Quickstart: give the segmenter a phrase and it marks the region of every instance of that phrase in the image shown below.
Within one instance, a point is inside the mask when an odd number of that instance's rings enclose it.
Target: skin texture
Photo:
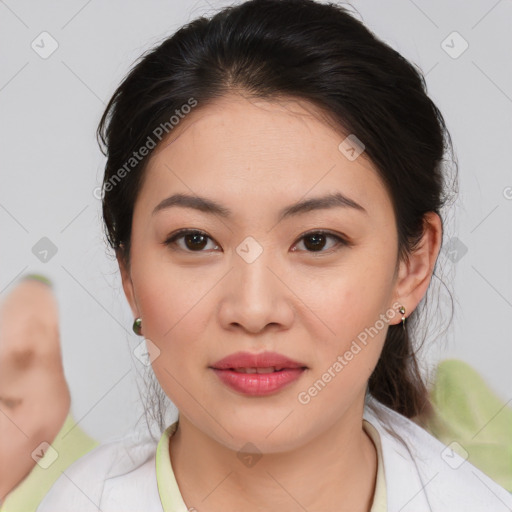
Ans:
[[[70,396],[62,365],[58,324],[58,313],[56,300],[49,286],[36,280],[28,279],[18,283],[7,296],[0,306],[0,501],[4,499],[30,472],[36,463],[30,454],[43,442],[52,443],[63,424],[70,408]]]
[[[363,154],[352,162],[337,148],[345,137],[309,105],[293,99],[269,102],[231,94],[194,111],[174,129],[167,142],[152,155],[134,210],[130,267],[118,256],[125,293],[135,316],[142,317],[142,334],[156,347],[153,368],[161,386],[180,411],[179,427],[170,444],[171,461],[186,505],[204,511],[239,510],[320,510],[369,511],[374,493],[377,462],[375,446],[361,428],[366,384],[380,356],[388,324],[306,405],[298,402],[298,393],[305,391],[349,349],[356,336],[388,312],[389,325],[402,321],[395,304],[403,304],[410,315],[426,292],[441,243],[441,222],[436,214],[428,214],[425,233],[418,250],[397,268],[397,235],[391,199],[371,162]],[[278,352],[309,367],[299,379],[277,393],[266,397],[247,397],[225,386],[208,366],[236,351],[261,352],[266,350]],[[277,212],[293,203],[339,191],[364,207],[366,213],[349,207],[315,210],[278,220]],[[231,218],[176,206],[151,214],[160,201],[175,193],[205,196],[232,210]],[[167,247],[163,242],[182,227],[204,231],[209,238],[202,244],[182,238]],[[253,237],[263,252],[249,264],[236,250],[247,237]],[[327,236],[318,249],[303,234],[325,229],[351,241],[347,246]],[[249,468],[236,456],[246,443],[252,443],[263,457]]]

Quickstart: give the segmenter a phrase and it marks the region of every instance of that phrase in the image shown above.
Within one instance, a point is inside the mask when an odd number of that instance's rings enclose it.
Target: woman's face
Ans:
[[[135,315],[142,317],[143,336],[158,348],[152,367],[163,389],[180,411],[180,415],[204,434],[235,450],[251,441],[263,453],[295,448],[334,428],[339,428],[347,418],[360,418],[368,380],[378,360],[390,324],[400,323],[396,289],[397,235],[391,199],[370,161],[341,144],[345,137],[311,113],[313,107],[294,101],[276,103],[230,95],[190,114],[171,132],[169,140],[152,155],[133,213],[130,275],[123,274],[124,287]],[[215,369],[217,362],[236,352],[256,354],[266,351],[277,353],[300,364],[298,368],[262,375]],[[205,234],[182,234],[167,244],[176,232],[185,229]],[[261,366],[291,367],[285,363],[274,364],[262,360]],[[190,199],[182,202],[167,199],[178,194]],[[217,212],[206,206],[212,202],[219,207]],[[339,197],[328,202],[323,197]]]

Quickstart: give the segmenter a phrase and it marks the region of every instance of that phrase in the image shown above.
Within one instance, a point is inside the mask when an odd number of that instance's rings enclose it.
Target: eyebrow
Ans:
[[[329,209],[337,207],[351,208],[368,214],[363,206],[339,192],[323,196],[300,201],[284,208],[278,214],[278,220],[280,221],[286,218],[311,211],[323,209]],[[217,215],[227,219],[233,216],[232,211],[215,201],[205,197],[188,195],[179,193],[171,196],[161,201],[153,210],[152,215],[162,210],[174,207],[182,207],[195,209],[205,213]]]

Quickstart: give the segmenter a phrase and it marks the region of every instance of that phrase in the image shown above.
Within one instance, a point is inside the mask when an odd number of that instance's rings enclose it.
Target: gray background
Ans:
[[[131,355],[140,340],[131,331],[131,314],[123,295],[115,262],[106,250],[100,222],[100,203],[93,193],[101,181],[104,159],[95,142],[95,130],[105,104],[136,57],[181,25],[228,2],[187,1],[24,1],[0,0],[0,107],[1,111],[0,194],[0,300],[11,288],[18,277],[27,272],[42,272],[54,280],[60,307],[61,334],[65,369],[71,391],[73,416],[88,433],[103,441],[131,430],[142,412],[137,388],[145,385],[139,376],[142,365]],[[452,325],[441,335],[431,339],[424,360],[428,370],[440,359],[455,357],[466,361],[476,368],[504,401],[511,400],[512,236],[510,225],[512,214],[512,79],[511,64],[512,1],[471,1],[367,0],[352,2],[364,24],[425,72],[429,93],[446,118],[459,160],[460,190],[458,201],[449,213],[444,243],[451,249],[443,251],[438,262],[457,301]],[[56,254],[38,254],[46,236],[57,249]],[[441,296],[441,316],[451,308],[445,296]],[[59,47],[45,59],[39,53],[50,50],[53,43]]]

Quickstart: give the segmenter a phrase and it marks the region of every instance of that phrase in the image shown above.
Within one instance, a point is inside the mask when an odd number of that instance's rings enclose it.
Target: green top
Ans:
[[[185,504],[173,472],[169,451],[170,438],[175,432],[178,425],[178,420],[164,431],[158,444],[156,452],[156,472],[158,489],[164,512],[188,512],[189,508]],[[378,463],[376,484],[373,502],[370,512],[387,512],[387,507],[386,486],[382,453],[380,438],[378,431],[367,421],[363,418],[363,428],[373,441],[377,449]]]
[[[430,395],[435,414],[421,426],[446,445],[450,445],[457,452],[507,490],[512,493],[512,408],[493,391],[481,375],[468,364],[460,360],[448,359],[439,363]]]
[[[43,456],[21,483],[11,491],[0,505],[0,512],[35,512],[40,502],[65,469],[78,459],[100,444],[90,437],[76,424],[70,412],[62,427],[51,444],[51,448],[47,449]]]

